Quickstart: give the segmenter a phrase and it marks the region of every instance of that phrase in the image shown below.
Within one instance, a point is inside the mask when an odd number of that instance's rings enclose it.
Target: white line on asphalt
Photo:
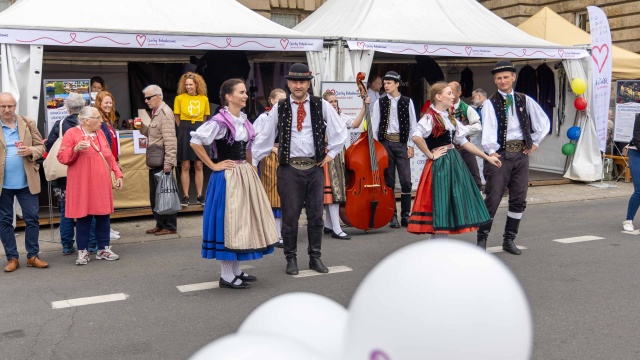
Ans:
[[[219,283],[220,282],[217,281],[213,282],[209,282],[193,284],[178,286],[177,285],[177,289],[181,292],[188,292],[206,290],[219,288]]]
[[[493,247],[489,247],[486,249],[488,253],[497,253],[504,252],[502,246],[495,246]],[[522,250],[526,250],[527,248],[528,247],[517,245],[516,245],[518,249]]]
[[[125,300],[130,296],[121,292],[116,294],[105,295],[99,296],[89,297],[72,299],[57,301],[51,303],[53,309],[59,309],[80,306],[95,304],[117,301]]]
[[[633,235],[640,235],[640,230],[635,230],[631,231],[620,231],[623,233]]]
[[[552,240],[555,242],[563,243],[567,244],[574,243],[590,241],[599,240],[605,239],[604,238],[596,236],[586,235],[588,236],[583,236],[568,238],[558,239]]]
[[[300,271],[298,275],[293,275],[294,278],[299,278],[315,276],[322,275],[327,275],[325,274],[316,272],[315,270],[302,270],[304,271]],[[352,271],[353,269],[350,268],[346,266],[334,266],[332,267],[328,267],[329,271],[329,273],[328,274],[344,272]]]

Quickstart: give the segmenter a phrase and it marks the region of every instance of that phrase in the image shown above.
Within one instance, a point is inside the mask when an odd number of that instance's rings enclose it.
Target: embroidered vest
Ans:
[[[400,136],[400,142],[405,143],[408,141],[411,124],[410,123],[409,107],[411,104],[410,98],[402,95],[398,101],[397,111],[398,111],[397,117],[399,122]],[[387,133],[390,117],[391,99],[387,96],[383,96],[379,98],[380,118],[380,122],[378,132],[378,139],[381,140],[385,139]]]
[[[279,145],[278,150],[279,163],[285,165],[289,164],[292,127],[293,117],[290,96],[278,103],[278,141]],[[315,160],[319,162],[324,159],[326,146],[325,142],[326,124],[323,118],[322,107],[322,98],[309,95],[310,109],[310,114],[312,129],[315,152]]]
[[[506,111],[506,100],[499,92],[495,92],[489,99],[493,105],[497,121],[498,129],[497,140],[500,147],[498,151],[503,150],[507,140],[507,127],[508,117]],[[531,120],[526,108],[526,94],[516,92],[514,98],[516,113],[523,135],[526,148],[531,148],[533,143],[531,136]]]
[[[469,107],[470,106],[463,101],[461,99],[458,107],[454,112],[454,116],[456,120],[460,121],[464,125],[469,125],[469,122],[467,116],[467,112]]]

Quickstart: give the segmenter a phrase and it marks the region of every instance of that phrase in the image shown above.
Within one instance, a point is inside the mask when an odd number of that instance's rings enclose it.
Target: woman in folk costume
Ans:
[[[431,106],[420,120],[413,135],[413,140],[418,147],[430,159],[425,166],[419,184],[408,227],[409,232],[417,234],[429,233],[434,238],[446,237],[450,234],[458,234],[477,230],[479,226],[491,220],[481,195],[468,169],[453,144],[460,145],[463,149],[483,158],[494,166],[501,167],[501,162],[495,157],[490,157],[476,147],[466,139],[467,128],[455,119],[448,111],[453,105],[454,97],[453,91],[446,82],[438,82],[431,87],[430,94]]]
[[[352,238],[341,229],[339,213],[340,204],[346,202],[346,195],[345,191],[346,187],[344,154],[346,149],[351,145],[350,137],[347,137],[342,151],[330,162],[324,165],[325,177],[324,197],[325,211],[325,218],[324,233],[331,233],[332,238],[347,240]],[[348,129],[358,128],[360,125],[365,115],[366,109],[370,101],[368,97],[363,103],[362,109],[355,119],[343,113],[338,106],[338,101],[334,92],[327,90],[323,95],[324,99],[331,104],[338,113]]]
[[[270,204],[263,187],[250,162],[250,146],[255,137],[255,132],[245,114],[240,111],[246,105],[247,95],[245,85],[241,79],[230,79],[223,83],[220,90],[220,99],[223,106],[219,113],[210,119],[191,134],[191,146],[204,164],[213,170],[208,186],[203,217],[203,234],[202,257],[208,259],[219,259],[222,269],[219,283],[220,287],[239,289],[250,288],[248,282],[257,281],[256,277],[246,274],[240,270],[240,261],[255,260],[274,251],[273,245],[279,241],[273,217],[263,215],[270,212]],[[209,157],[204,146],[211,144],[219,162],[214,163]]]
[[[277,170],[279,162],[278,155],[278,143],[275,143],[270,154],[259,162],[259,176],[271,205],[272,210],[274,217],[279,240],[274,246],[282,248],[283,242],[281,234],[282,216],[281,204],[279,195],[277,191]],[[268,114],[272,106],[287,97],[286,92],[282,89],[276,88],[270,92],[269,101],[271,106],[266,108],[266,112],[262,113],[255,121],[253,126],[257,135],[263,130],[265,122],[268,121]],[[254,163],[253,166],[258,166],[258,163]],[[279,139],[276,135],[276,141]]]

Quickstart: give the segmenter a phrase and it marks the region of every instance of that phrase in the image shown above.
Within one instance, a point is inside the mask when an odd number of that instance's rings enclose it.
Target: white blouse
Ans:
[[[456,121],[456,125],[454,126],[449,119],[449,115],[446,111],[444,112],[437,110],[432,104],[431,108],[442,117],[444,121],[445,129],[450,131],[454,131],[453,143],[461,146],[468,142],[466,138],[469,129],[459,121]],[[434,119],[428,111],[419,121],[413,134],[413,136],[418,136],[424,138],[430,137],[433,127]]]
[[[213,121],[207,121],[196,130],[191,132],[191,143],[202,145],[210,145],[216,140],[222,139],[226,136],[228,131],[225,127],[221,127],[217,121],[211,120]],[[240,117],[236,117],[229,113],[233,120],[235,131],[235,141],[248,141],[248,133],[244,125],[244,121],[248,121],[246,116],[242,111]]]

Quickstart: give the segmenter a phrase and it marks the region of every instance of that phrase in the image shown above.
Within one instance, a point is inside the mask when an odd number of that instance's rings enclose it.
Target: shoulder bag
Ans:
[[[48,181],[52,181],[57,179],[62,178],[67,176],[67,172],[68,166],[60,163],[57,158],[58,153],[60,148],[63,136],[62,130],[64,118],[59,122],[59,136],[57,140],[56,140],[43,163],[45,177]]]

